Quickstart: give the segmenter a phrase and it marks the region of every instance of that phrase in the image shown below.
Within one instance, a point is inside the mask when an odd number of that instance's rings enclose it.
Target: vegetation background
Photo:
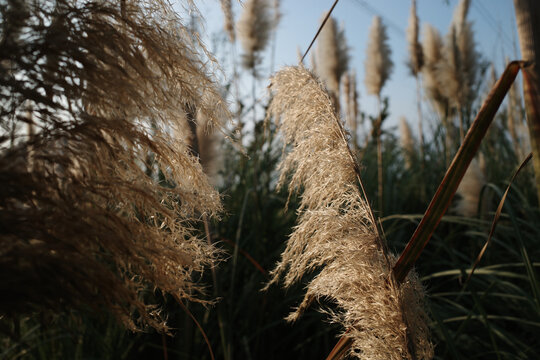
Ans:
[[[233,6],[228,29],[212,37],[207,43],[222,68],[215,75],[222,96],[228,100],[234,140],[199,133],[198,148],[203,165],[222,195],[222,218],[198,225],[197,232],[223,250],[224,260],[192,280],[206,287],[205,299],[219,299],[212,305],[190,302],[183,307],[171,295],[149,290],[144,295],[161,306],[172,333],[164,334],[151,329],[141,332],[130,332],[110,314],[68,308],[54,313],[39,311],[1,318],[0,358],[10,359],[211,359],[204,337],[208,339],[216,359],[263,359],[324,358],[345,329],[329,320],[325,312],[335,311],[337,306],[323,297],[292,325],[283,319],[302,301],[306,286],[316,271],[286,290],[274,284],[266,291],[260,291],[270,279],[269,273],[275,266],[296,223],[299,198],[276,188],[283,145],[273,122],[264,120],[271,99],[266,91],[269,75],[280,67],[276,50],[287,35],[279,32],[280,1],[247,1]],[[470,281],[466,279],[489,233],[497,205],[519,164],[530,151],[519,81],[499,111],[453,203],[415,267],[425,289],[436,359],[540,359],[540,346],[537,341],[540,322],[540,285],[536,274],[540,263],[540,215],[532,165],[525,168],[517,177],[509,193],[491,243]],[[322,33],[312,51],[315,65],[307,65],[324,80],[343,121],[351,132],[350,145],[360,163],[367,196],[378,217],[390,249],[399,254],[408,242],[459,145],[459,117],[467,128],[494,82],[493,77],[502,71],[503,55],[485,54],[482,37],[471,31],[474,46],[457,50],[462,53],[473,48],[471,63],[452,74],[448,64],[435,67],[457,82],[465,76],[469,92],[466,100],[452,100],[453,94],[441,94],[442,100],[429,89],[429,68],[415,72],[421,78],[419,97],[414,89],[405,111],[408,121],[399,121],[402,85],[392,85],[392,75],[369,97],[363,80],[364,66],[347,47],[366,52],[369,22],[362,33],[339,32],[340,18],[336,15],[336,34]],[[407,53],[400,59],[393,53],[394,74],[415,73]],[[184,18],[186,28],[194,34],[204,31],[203,19],[193,12]],[[424,67],[428,65],[426,32],[420,15],[421,42],[424,47]],[[319,48],[327,35],[337,48],[334,60],[330,51]],[[442,41],[448,45],[450,23],[456,23],[456,14],[443,28]],[[403,43],[407,43],[407,29],[401,23],[385,25],[403,32]],[[501,44],[515,37],[505,23]],[[471,0],[472,10],[487,6],[485,2]],[[313,37],[318,27],[301,27]],[[416,89],[415,76],[410,75],[408,88]],[[363,99],[373,97],[373,103],[358,102],[358,91]],[[423,118],[422,138],[418,129],[419,118]],[[339,65],[325,71],[325,66],[332,63]],[[316,25],[321,15],[309,21]],[[310,39],[298,45],[305,49]],[[382,24],[388,22],[382,11]],[[438,74],[434,80],[441,87]],[[203,335],[193,318],[201,325]],[[265,19],[253,21],[259,15]]]

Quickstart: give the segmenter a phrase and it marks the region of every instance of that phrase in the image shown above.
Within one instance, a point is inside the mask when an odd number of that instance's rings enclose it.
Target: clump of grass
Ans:
[[[204,47],[192,37],[167,2],[158,0],[147,2],[137,1],[105,2],[56,0],[11,2],[0,8],[6,23],[1,32],[0,63],[10,68],[0,74],[0,100],[3,104],[0,160],[1,198],[0,204],[1,248],[0,253],[1,285],[0,312],[10,316],[34,311],[91,308],[97,311],[109,310],[129,328],[149,325],[159,330],[168,330],[158,308],[142,296],[150,287],[178,299],[201,301],[201,287],[192,276],[215,263],[217,251],[198,237],[192,226],[199,217],[216,215],[221,208],[219,195],[210,184],[186,142],[174,135],[182,128],[180,114],[195,108],[215,123],[228,112],[210,77]],[[159,169],[159,177],[147,176],[147,168]],[[31,130],[21,130],[26,123]]]
[[[288,287],[309,273],[318,271],[309,284],[304,299],[297,309],[289,315],[288,320],[295,321],[313,301],[323,298],[333,300],[339,309],[330,313],[333,320],[342,324],[353,342],[351,353],[361,358],[379,359],[432,358],[433,349],[429,341],[425,314],[421,305],[422,293],[420,284],[411,276],[400,286],[392,278],[393,256],[389,255],[382,240],[378,235],[375,222],[368,205],[357,187],[357,166],[348,147],[344,130],[334,111],[330,98],[314,75],[302,67],[289,67],[280,71],[272,79],[271,87],[274,97],[269,109],[269,116],[275,117],[286,144],[292,144],[291,151],[285,155],[280,165],[280,187],[289,182],[289,195],[303,189],[299,207],[298,224],[291,235],[277,267],[272,271],[270,284],[275,283],[284,273],[284,286]]]

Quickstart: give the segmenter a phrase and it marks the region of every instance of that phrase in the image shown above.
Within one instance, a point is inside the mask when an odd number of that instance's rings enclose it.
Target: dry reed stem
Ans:
[[[211,71],[204,48],[188,31],[165,0],[107,2],[58,0],[54,2],[40,0],[11,3],[0,9],[6,22],[0,37],[0,100],[3,104],[1,113],[0,194],[0,274],[0,310],[3,314],[12,315],[39,310],[77,308],[108,309],[132,329],[148,325],[164,331],[168,329],[155,306],[145,302],[140,295],[155,290],[188,300],[200,301],[201,287],[191,275],[213,265],[217,251],[197,237],[193,224],[202,216],[213,216],[221,210],[219,195],[209,183],[197,159],[191,155],[187,143],[174,135],[182,131],[181,114],[195,108],[215,124],[229,113],[209,75]],[[145,168],[160,169],[159,181],[145,174]],[[32,125],[32,137],[19,129],[25,123]]]
[[[362,197],[356,184],[355,166],[346,142],[343,138],[343,130],[328,95],[314,75],[303,67],[288,67],[278,72],[273,78],[270,87],[274,95],[268,114],[275,119],[284,138],[284,143],[291,146],[280,164],[280,187],[288,183],[290,195],[303,189],[298,214],[298,223],[290,237],[281,260],[271,274],[272,278],[268,286],[284,276],[284,286],[288,287],[306,275],[317,273],[310,282],[304,300],[294,312],[289,315],[288,320],[293,321],[316,299],[325,298],[334,301],[338,308],[335,312],[330,311],[332,319],[341,323],[348,332],[344,335],[353,338],[352,354],[360,358],[375,359],[413,359],[410,349],[415,349],[416,358],[432,358],[432,347],[428,340],[426,317],[421,304],[422,292],[419,283],[410,276],[401,287],[393,281],[391,268],[394,258],[390,262],[378,242],[376,226],[372,220],[367,203]]]

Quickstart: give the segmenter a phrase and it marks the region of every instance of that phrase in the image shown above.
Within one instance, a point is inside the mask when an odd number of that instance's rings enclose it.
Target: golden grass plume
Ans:
[[[6,316],[46,309],[91,308],[100,311],[108,309],[132,329],[148,325],[160,330],[168,330],[157,308],[143,300],[142,293],[156,289],[180,299],[200,301],[201,286],[193,281],[193,273],[214,265],[217,251],[199,238],[192,227],[200,216],[217,214],[221,208],[219,195],[209,183],[196,157],[192,156],[186,142],[175,136],[182,126],[178,120],[187,108],[195,108],[215,123],[229,114],[210,76],[209,55],[198,41],[192,37],[166,1],[27,1],[9,2],[0,9],[6,22],[0,37],[0,99],[2,103],[0,143],[0,245],[0,312]],[[151,165],[161,170],[159,179],[148,176],[145,172]],[[32,131],[23,131],[26,123]]]
[[[316,51],[317,61],[317,72],[329,90],[336,99],[339,97],[339,90],[341,77],[347,71],[349,59],[347,44],[343,28],[339,28],[337,22],[333,17],[329,17],[319,35]],[[325,13],[320,21],[327,15]]]
[[[244,50],[243,59],[244,66],[249,69],[254,69],[260,61],[260,52],[264,50],[268,42],[274,23],[274,18],[270,15],[271,7],[268,0],[247,0],[244,4],[244,9],[236,25],[237,29],[237,33]]]
[[[418,17],[416,11],[416,0],[412,0],[410,16],[406,34],[409,48],[409,59],[407,64],[411,72],[416,77],[420,72],[422,68],[424,60],[423,59],[423,51],[421,43],[419,41],[419,22]]]
[[[386,27],[379,16],[374,16],[370,30],[368,48],[367,46],[365,65],[365,83],[368,93],[374,95],[379,95],[384,85],[391,75],[393,68],[393,63],[391,59],[391,50],[388,44],[388,37],[386,31]]]
[[[303,301],[287,319],[294,321],[315,300],[323,298],[333,301],[339,308],[331,313],[332,319],[341,323],[348,332],[344,335],[353,338],[352,354],[364,359],[413,359],[412,348],[417,358],[428,359],[432,357],[432,347],[429,341],[425,314],[421,305],[422,292],[419,284],[411,275],[401,287],[394,282],[391,271],[394,258],[386,253],[379,238],[367,204],[360,194],[356,181],[355,163],[349,151],[344,130],[336,115],[329,96],[315,76],[303,67],[288,67],[278,72],[272,79],[270,88],[274,95],[268,114],[275,119],[286,144],[291,146],[279,166],[281,173],[278,185],[283,186],[287,181],[290,194],[302,190],[297,223],[280,261],[272,272],[270,284],[278,282],[282,275],[284,286],[288,287],[310,273],[317,272],[309,284]]]

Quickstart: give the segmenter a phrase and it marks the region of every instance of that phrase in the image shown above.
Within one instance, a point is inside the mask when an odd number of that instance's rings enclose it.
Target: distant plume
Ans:
[[[401,117],[399,125],[401,146],[404,154],[405,164],[407,169],[412,168],[414,159],[415,149],[415,143],[413,135],[409,125],[405,117]]]
[[[448,101],[446,97],[442,92],[443,85],[439,83],[438,70],[442,61],[443,55],[442,51],[443,47],[443,43],[440,34],[434,27],[427,23],[424,27],[424,42],[423,44],[424,56],[423,77],[425,90],[428,97],[441,116],[444,116],[448,105]]]
[[[388,44],[388,39],[385,26],[382,22],[380,17],[376,16],[373,20],[370,30],[368,47],[367,48],[365,64],[365,84],[369,94],[380,95],[382,88],[389,78],[393,68],[393,63],[390,57],[391,55],[391,50]]]
[[[466,25],[467,21],[466,20],[467,16],[470,6],[470,0],[460,0],[460,1],[454,12],[452,20],[452,25],[454,25],[457,29],[461,29],[462,27]]]
[[[476,91],[475,86],[477,82],[479,65],[478,61],[479,55],[476,51],[473,34],[472,24],[466,20],[469,4],[469,0],[461,0],[455,11],[453,20],[443,48],[443,60],[439,65],[438,73],[439,81],[443,86],[441,88],[444,96],[448,98],[451,106],[456,110],[459,117],[459,127],[461,140],[463,140],[466,129],[465,114],[469,114],[471,110],[472,104],[476,96]]]
[[[268,43],[269,37],[274,24],[274,21],[271,15],[270,6],[267,0],[247,0],[244,4],[244,9],[237,24],[237,32],[244,50],[243,59],[245,68],[254,69],[260,61],[260,53],[264,50]]]
[[[482,189],[486,182],[484,171],[485,166],[483,157],[478,158],[474,158],[466,172],[460,184],[456,193],[459,197],[455,206],[455,212],[466,217],[473,217],[478,214],[480,194]]]
[[[229,40],[234,43],[236,39],[235,29],[234,28],[234,16],[232,10],[232,1],[230,0],[221,0],[221,5],[224,16],[225,23],[224,24],[224,28],[229,37]]]
[[[527,124],[525,117],[525,113],[523,105],[523,100],[521,94],[521,88],[517,79],[510,87],[507,108],[507,125],[513,144],[515,153],[519,161],[523,160],[526,155],[531,151],[530,139]]]
[[[358,148],[358,117],[359,113],[358,102],[359,95],[358,94],[356,80],[356,72],[353,70],[349,71],[342,76],[343,92],[345,103],[345,107],[346,121],[349,128],[351,132],[352,142],[354,148]]]
[[[333,17],[329,17],[319,36],[317,46],[317,73],[321,78],[336,99],[339,94],[339,88],[341,76],[348,70],[348,49],[346,43],[345,35],[343,29],[338,29],[337,23]]]
[[[407,38],[409,49],[409,58],[408,65],[411,72],[415,77],[421,70],[424,62],[423,57],[423,52],[422,47],[419,41],[419,24],[418,17],[416,13],[416,0],[412,0],[411,13],[410,12],[409,22],[407,30]]]
[[[286,153],[279,167],[281,171],[279,187],[288,182],[290,195],[302,190],[298,216],[298,223],[290,237],[281,260],[272,274],[271,284],[277,281],[284,274],[284,286],[288,287],[308,273],[317,273],[309,284],[304,299],[297,309],[287,318],[293,322],[315,300],[322,298],[334,301],[338,307],[332,318],[342,324],[353,341],[351,353],[362,359],[388,360],[417,359],[430,359],[433,355],[432,345],[428,340],[427,318],[423,310],[422,299],[423,293],[417,279],[412,274],[403,285],[397,285],[393,280],[391,270],[395,259],[386,253],[367,203],[360,194],[355,170],[355,163],[346,143],[346,136],[329,97],[314,75],[302,67],[289,67],[279,71],[271,81],[271,90],[274,96],[268,114],[275,119],[286,144],[291,146],[290,152]],[[414,356],[409,351],[408,343],[417,350]]]

